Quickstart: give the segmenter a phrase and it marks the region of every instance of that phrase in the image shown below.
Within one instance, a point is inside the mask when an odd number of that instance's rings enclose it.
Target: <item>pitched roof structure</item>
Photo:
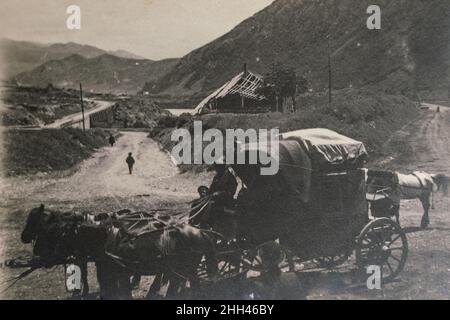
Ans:
[[[241,72],[217,90],[203,100],[196,108],[194,112],[196,114],[200,114],[208,103],[214,100],[225,98],[226,96],[231,95],[237,94],[248,99],[260,100],[264,99],[256,93],[257,88],[263,84],[263,80],[262,76],[252,72],[248,71],[246,75],[245,72]]]

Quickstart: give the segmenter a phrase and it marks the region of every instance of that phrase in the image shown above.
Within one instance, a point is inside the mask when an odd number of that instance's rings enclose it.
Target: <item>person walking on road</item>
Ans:
[[[113,135],[111,134],[110,133],[109,142],[111,146],[112,147],[113,147],[116,141]]]
[[[129,174],[131,175],[132,173],[133,167],[135,163],[135,159],[133,157],[131,152],[130,152],[127,157],[126,162],[128,166],[129,170]]]

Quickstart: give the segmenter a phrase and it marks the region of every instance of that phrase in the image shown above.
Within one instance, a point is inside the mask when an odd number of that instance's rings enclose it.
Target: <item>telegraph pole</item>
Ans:
[[[83,98],[82,85],[80,82],[80,99],[81,105],[82,117],[82,121],[83,131],[85,131],[85,122],[84,107]]]
[[[329,37],[330,37],[328,34],[327,39],[327,47],[328,63],[328,67],[329,85],[329,102],[331,105],[332,101],[332,76],[331,61],[331,57],[330,44]]]
[[[448,88],[448,95],[447,106],[450,107],[450,85]]]

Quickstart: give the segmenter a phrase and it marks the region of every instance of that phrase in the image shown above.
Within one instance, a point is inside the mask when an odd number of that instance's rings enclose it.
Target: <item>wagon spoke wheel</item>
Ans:
[[[364,269],[370,266],[379,266],[381,273],[383,283],[391,281],[402,271],[405,265],[408,253],[408,248],[407,237],[399,225],[390,219],[386,218],[381,218],[373,221],[365,227],[357,239],[356,256],[356,260],[359,267]]]
[[[257,250],[250,250],[252,251],[246,253],[245,257],[243,259],[243,268],[247,270],[248,271],[253,271],[260,272],[264,271],[263,265],[261,259],[258,255],[256,251]]]
[[[258,248],[256,248],[246,252],[245,256],[243,258],[242,265],[244,270],[249,271],[258,272],[260,273],[266,271],[267,265],[264,264],[259,254]],[[280,268],[282,268],[286,263],[286,253],[285,249],[281,248],[281,256],[279,260],[280,261],[277,261],[279,269]]]
[[[314,263],[321,268],[325,268],[330,269],[337,267],[343,264],[348,260],[350,254],[344,253],[339,255],[333,256],[326,256],[317,258],[313,260]]]
[[[232,277],[241,273],[242,272],[242,268],[241,263],[242,254],[240,250],[235,250],[237,251],[227,253],[220,258],[218,264],[218,277],[224,279],[222,278],[227,278]]]
[[[242,259],[243,255],[243,250],[234,244],[218,247],[216,260],[217,264],[216,272],[214,274],[210,274],[211,269],[208,272],[208,265],[206,257],[203,257],[202,261],[199,266],[197,270],[197,277],[204,281],[221,280],[234,277],[242,273],[243,271]]]

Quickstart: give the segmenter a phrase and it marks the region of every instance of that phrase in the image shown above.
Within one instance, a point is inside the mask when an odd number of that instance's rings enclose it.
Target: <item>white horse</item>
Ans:
[[[399,223],[399,215],[400,201],[405,200],[420,199],[424,210],[424,214],[421,221],[421,228],[427,228],[430,222],[429,213],[430,207],[434,210],[434,194],[440,191],[446,196],[448,193],[448,186],[450,182],[450,177],[442,174],[431,174],[420,171],[409,174],[403,174],[396,172],[392,172],[368,171],[367,178],[367,188],[369,193],[383,193],[391,206],[391,214],[395,216]],[[377,206],[375,200],[373,207]]]
[[[433,210],[434,208],[434,194],[441,190],[444,195],[448,195],[448,186],[450,178],[442,174],[431,174],[424,172],[415,172],[408,175],[397,173],[398,179],[398,184],[400,199],[403,200],[419,199],[421,202],[424,210],[424,214],[421,221],[421,228],[427,228],[430,222],[429,213],[430,205]]]

